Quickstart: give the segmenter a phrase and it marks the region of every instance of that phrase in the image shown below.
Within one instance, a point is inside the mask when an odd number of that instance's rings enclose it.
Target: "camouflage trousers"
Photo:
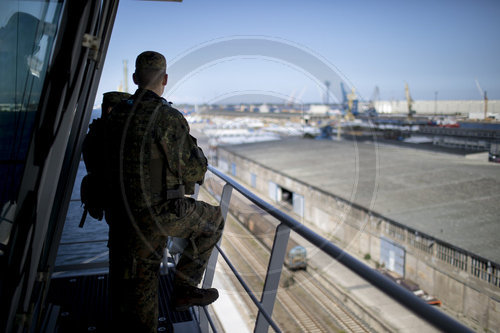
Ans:
[[[188,243],[176,267],[174,285],[198,285],[203,275],[213,248],[222,235],[224,221],[219,207],[189,198],[182,198],[168,201],[140,212],[129,214],[124,214],[122,209],[116,209],[106,213],[106,218],[110,226],[109,245],[110,251],[110,268],[111,298],[113,322],[118,324],[125,323],[126,328],[143,332],[156,331],[158,316],[158,281],[159,267],[168,236],[188,239]]]

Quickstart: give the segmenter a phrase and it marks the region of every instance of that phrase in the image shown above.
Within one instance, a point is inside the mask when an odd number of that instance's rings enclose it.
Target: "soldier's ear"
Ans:
[[[136,74],[137,73],[133,73],[133,80],[134,84],[138,85]]]
[[[165,86],[166,86],[168,79],[168,74],[165,74],[162,81],[162,85]]]

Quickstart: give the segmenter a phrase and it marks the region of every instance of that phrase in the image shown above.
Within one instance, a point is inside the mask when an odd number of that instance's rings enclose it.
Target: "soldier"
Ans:
[[[182,114],[161,97],[167,84],[166,61],[163,55],[152,51],[145,51],[137,57],[133,80],[139,87],[133,96],[117,105],[108,116],[108,147],[112,179],[111,208],[106,211],[106,218],[109,224],[110,280],[113,323],[140,332],[156,332],[158,316],[158,280],[159,268],[167,236],[171,236],[189,239],[188,244],[176,267],[172,305],[179,311],[194,305],[208,305],[219,297],[215,288],[205,289],[196,288],[200,282],[212,250],[222,234],[224,222],[219,208],[185,196],[193,193],[195,183],[202,183],[207,167],[207,161],[195,138],[189,134],[189,126]]]

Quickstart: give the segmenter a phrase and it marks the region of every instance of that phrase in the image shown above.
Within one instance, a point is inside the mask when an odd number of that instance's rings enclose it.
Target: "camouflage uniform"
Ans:
[[[176,268],[175,284],[196,286],[200,282],[212,250],[221,236],[224,223],[219,207],[186,197],[179,193],[183,184],[188,195],[193,192],[195,182],[201,182],[207,169],[207,161],[197,144],[196,139],[189,135],[189,125],[181,113],[152,91],[139,88],[130,99],[121,103],[111,111],[108,121],[109,155],[112,173],[112,206],[105,214],[109,225],[110,271],[113,319],[114,323],[124,323],[125,328],[141,331],[156,331],[158,316],[158,272],[167,236],[186,238],[190,240]]]

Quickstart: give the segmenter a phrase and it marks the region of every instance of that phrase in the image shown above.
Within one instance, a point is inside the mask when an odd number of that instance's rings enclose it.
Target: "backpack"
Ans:
[[[105,120],[99,118],[94,120],[89,127],[89,131],[84,140],[82,147],[82,153],[87,172],[87,175],[83,177],[80,187],[80,196],[82,204],[84,208],[84,212],[79,226],[83,227],[87,214],[99,221],[103,219],[105,210],[107,206],[107,201],[109,190],[108,163],[108,158],[106,141],[106,127]]]

